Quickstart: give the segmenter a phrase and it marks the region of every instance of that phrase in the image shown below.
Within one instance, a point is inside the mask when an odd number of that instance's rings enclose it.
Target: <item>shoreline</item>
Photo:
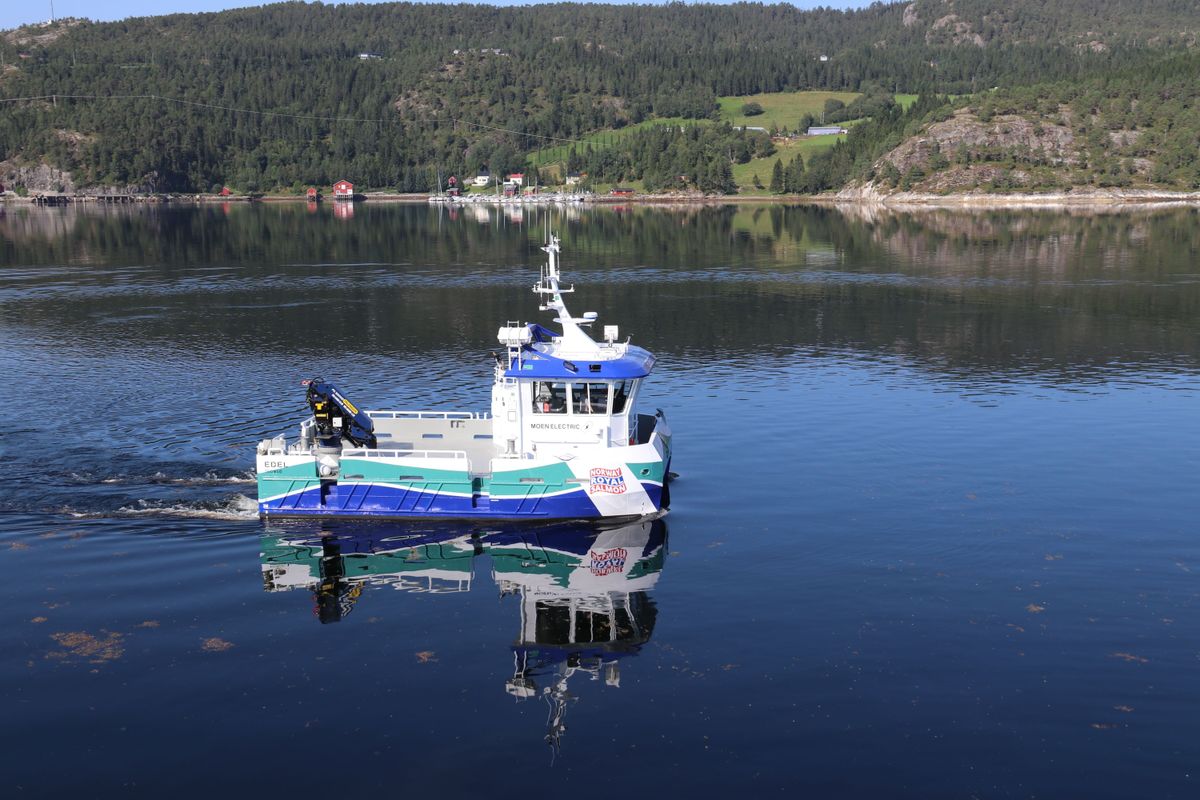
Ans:
[[[1098,190],[995,194],[976,192],[943,195],[909,192],[882,193],[869,186],[820,195],[743,195],[649,194],[628,197],[592,196],[572,205],[619,206],[634,205],[696,207],[723,205],[810,205],[887,208],[897,210],[940,209],[979,210],[1037,208],[1112,209],[1122,207],[1181,207],[1200,206],[1200,192],[1145,189]],[[85,194],[46,194],[21,197],[7,194],[0,199],[4,204],[41,205],[102,205],[180,203],[211,204],[240,203],[309,203],[305,196],[272,194],[227,196],[172,194]],[[429,203],[430,194],[381,193],[362,193],[353,203],[413,204]],[[501,203],[479,201],[475,202],[438,204],[448,207],[493,206],[499,207],[553,205],[553,202]],[[319,203],[331,205],[342,202],[324,198]]]

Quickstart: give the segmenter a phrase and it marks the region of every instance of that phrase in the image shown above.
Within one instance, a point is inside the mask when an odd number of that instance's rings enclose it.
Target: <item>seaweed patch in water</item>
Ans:
[[[51,638],[66,650],[48,652],[45,658],[63,660],[73,658],[86,659],[89,663],[100,664],[119,659],[124,655],[123,634],[115,632],[101,631],[103,639],[83,631],[52,633]]]

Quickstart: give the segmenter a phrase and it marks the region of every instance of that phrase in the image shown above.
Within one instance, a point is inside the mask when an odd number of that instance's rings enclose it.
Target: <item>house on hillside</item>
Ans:
[[[846,128],[838,126],[815,126],[807,128],[807,136],[837,135],[844,134],[848,132]]]
[[[508,175],[507,182],[512,183],[518,186],[524,186],[524,177],[525,177],[523,173],[515,173]]]
[[[573,172],[568,172],[565,178],[565,184],[569,186],[574,186],[580,184],[583,176],[579,173]]]
[[[333,185],[333,193],[335,200],[352,200],[354,197],[354,185],[348,181],[344,180],[340,180]]]
[[[382,54],[374,52],[365,51],[358,54],[358,58],[361,60],[377,60],[383,58]]]
[[[475,187],[483,188],[488,186],[491,181],[490,173],[486,170],[482,170],[474,177],[472,182]]]

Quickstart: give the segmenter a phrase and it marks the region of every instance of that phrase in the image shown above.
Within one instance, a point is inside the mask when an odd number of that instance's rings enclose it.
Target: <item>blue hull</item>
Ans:
[[[364,483],[315,486],[301,492],[259,503],[259,515],[270,518],[297,517],[498,519],[505,520],[598,519],[604,517],[583,488],[550,496],[492,498],[486,495],[470,496],[421,492],[385,485]],[[662,487],[652,484],[642,484],[656,508],[661,508]]]

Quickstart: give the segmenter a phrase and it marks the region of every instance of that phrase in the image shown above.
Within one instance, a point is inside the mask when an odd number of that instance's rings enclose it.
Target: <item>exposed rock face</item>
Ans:
[[[71,173],[46,164],[26,165],[19,165],[11,161],[2,161],[0,165],[0,181],[6,188],[21,187],[32,193],[74,193],[77,188]]]
[[[1024,152],[1037,152],[1045,162],[1059,164],[1073,164],[1077,159],[1074,134],[1070,128],[1063,124],[1035,123],[1023,117],[1012,115],[996,116],[986,123],[979,120],[969,108],[958,111],[949,119],[933,124],[921,135],[903,143],[884,157],[903,173],[915,164],[924,166],[936,149],[951,159],[960,147],[965,147],[976,153],[982,150],[1000,151],[1018,149]]]
[[[912,27],[920,22],[915,3],[910,3],[904,10],[902,20],[903,27]]]
[[[970,23],[959,18],[957,14],[952,13],[935,20],[926,34],[926,42],[931,45],[944,44],[951,44],[955,45],[970,44],[983,48],[985,44],[983,37],[973,30]]]
[[[59,38],[71,28],[85,24],[86,20],[74,18],[63,18],[51,23],[37,23],[23,26],[3,33],[4,39],[11,44],[18,47],[39,46],[47,46]]]
[[[1112,144],[1118,147],[1124,147],[1136,143],[1141,137],[1143,131],[1137,130],[1114,130],[1107,132],[1107,136]]]
[[[1074,133],[1068,125],[1069,115],[1065,110],[1060,113],[1061,120],[1032,121],[1018,115],[1000,115],[983,122],[969,109],[961,109],[948,119],[933,124],[920,134],[905,141],[878,161],[875,166],[876,172],[893,168],[901,175],[917,172],[927,175],[918,184],[920,189],[932,192],[949,192],[962,191],[1003,181],[1018,186],[1024,185],[1030,176],[1022,169],[1006,169],[988,162],[1006,160],[1012,155],[1020,155],[1024,162],[1045,167],[1069,167],[1079,162],[1080,154]]]
[[[71,172],[45,163],[31,164],[22,163],[17,160],[0,161],[0,183],[7,189],[23,188],[28,194],[76,194],[89,195],[124,194],[143,194],[156,192],[157,174],[153,173],[144,176],[139,183],[122,186],[80,186]]]
[[[987,108],[961,107],[947,117],[931,123],[876,160],[865,179],[849,184],[836,196],[860,202],[904,197],[990,194],[1007,192],[1070,193],[1073,198],[1085,193],[1147,201],[1139,192],[1147,192],[1155,198],[1169,196],[1173,202],[1179,193],[1155,178],[1155,153],[1138,150],[1145,131],[1134,129],[1106,129],[1097,115],[1079,116],[1070,106],[1041,103],[1036,109],[997,114]]]

